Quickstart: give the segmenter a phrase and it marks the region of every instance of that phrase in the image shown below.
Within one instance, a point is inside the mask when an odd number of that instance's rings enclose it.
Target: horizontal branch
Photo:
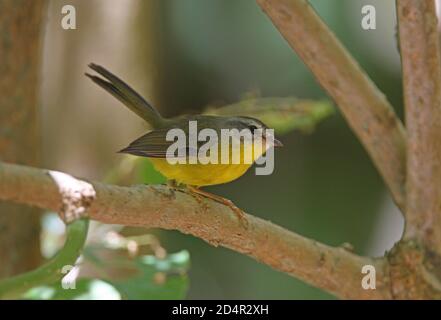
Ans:
[[[373,160],[391,192],[395,201],[400,208],[404,209],[405,157],[405,131],[402,124],[384,95],[375,85],[364,72],[306,0],[256,0],[289,44],[309,68],[322,86],[336,102],[349,125],[360,140]]]
[[[361,299],[373,299],[390,298],[387,280],[384,272],[385,266],[383,260],[360,257],[342,248],[333,248],[298,235],[262,219],[247,214],[248,224],[247,228],[237,221],[237,217],[229,208],[206,198],[201,202],[185,192],[173,191],[166,186],[158,185],[152,186],[142,185],[130,187],[124,187],[94,182],[89,182],[86,186],[92,185],[96,195],[87,206],[90,218],[106,223],[176,230],[198,237],[215,246],[223,246],[251,257],[280,271],[301,279],[314,286],[321,288],[342,298]],[[63,206],[62,199],[64,190],[60,191],[59,182],[53,176],[63,176],[50,171],[11,164],[0,163],[0,200],[11,201],[60,212]],[[364,290],[361,286],[362,275],[361,270],[364,265],[373,265],[376,269],[376,290]]]

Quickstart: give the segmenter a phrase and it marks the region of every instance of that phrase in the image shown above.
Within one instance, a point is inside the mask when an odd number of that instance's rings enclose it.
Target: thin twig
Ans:
[[[97,197],[89,204],[88,213],[91,218],[105,223],[120,224],[132,226],[155,227],[176,230],[198,237],[215,246],[223,246],[247,255],[278,270],[298,278],[343,298],[363,299],[374,298],[390,298],[387,279],[384,275],[386,267],[382,259],[372,259],[358,256],[342,248],[334,248],[303,237],[271,223],[247,214],[248,228],[244,228],[230,208],[208,199],[202,203],[186,193],[171,190],[165,186],[146,186],[122,187],[95,182],[91,182]],[[16,165],[0,163],[0,199],[58,211],[62,205],[62,198],[57,184],[47,170],[38,169]],[[366,290],[361,287],[361,280],[365,275],[361,273],[363,265],[373,265],[376,269],[376,290]]]
[[[392,107],[384,96],[320,18],[306,0],[256,0],[290,45],[311,70],[319,82],[335,101],[352,129],[359,138],[373,160],[390,190],[397,205],[402,209],[404,208],[405,156],[405,132],[401,122],[395,114]]]
[[[441,176],[441,62],[435,0],[416,1],[412,0],[400,0],[396,2],[399,22],[399,33],[402,61],[406,124],[408,132],[407,183],[406,238],[421,240],[430,251],[437,252],[441,258],[441,190],[440,186]]]

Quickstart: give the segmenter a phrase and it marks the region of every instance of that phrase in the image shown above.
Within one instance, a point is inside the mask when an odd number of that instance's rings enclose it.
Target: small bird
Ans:
[[[91,63],[89,67],[103,77],[84,73],[90,79],[115,97],[127,107],[147,122],[153,130],[145,134],[131,143],[119,152],[149,158],[155,168],[166,177],[170,186],[178,191],[178,186],[185,186],[187,190],[198,197],[206,197],[228,206],[236,213],[240,220],[246,222],[244,213],[229,200],[214,194],[201,190],[200,187],[226,183],[238,179],[252,166],[253,162],[265,153],[271,147],[282,146],[281,142],[271,136],[272,145],[265,143],[269,135],[265,130],[269,128],[260,121],[250,117],[229,117],[206,115],[187,115],[171,118],[165,118],[140,95],[122,80],[101,66]],[[256,148],[245,145],[242,140],[240,144],[240,160],[239,164],[229,163],[182,163],[171,164],[166,158],[168,149],[173,142],[166,139],[167,132],[171,129],[181,129],[188,135],[189,121],[196,121],[198,130],[209,128],[220,134],[221,129],[236,129],[240,130],[247,129],[254,133],[258,128],[264,132],[262,139],[263,148]],[[246,156],[250,156],[251,162],[243,161]],[[230,151],[234,148],[230,145]]]

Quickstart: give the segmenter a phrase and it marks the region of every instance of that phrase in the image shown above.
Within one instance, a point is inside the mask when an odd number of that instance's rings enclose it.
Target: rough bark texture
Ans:
[[[441,162],[441,62],[439,36],[435,0],[416,1],[412,0],[397,0],[397,14],[399,21],[399,34],[402,63],[407,139],[406,224],[404,238],[396,248],[390,262],[394,265],[400,265],[399,271],[407,270],[407,274],[413,274],[412,278],[401,272],[391,273],[394,295],[403,298],[441,298]]]
[[[39,154],[38,103],[40,52],[40,34],[44,9],[44,0],[27,1],[3,0],[0,3],[0,160],[32,165],[38,165]],[[25,271],[36,266],[40,261],[39,238],[39,218],[34,209],[0,202],[0,278]]]
[[[358,256],[343,248],[334,248],[303,237],[271,223],[247,214],[248,228],[244,227],[230,208],[208,199],[203,201],[181,191],[174,192],[165,186],[145,186],[123,187],[95,182],[90,182],[96,193],[96,198],[87,197],[88,216],[93,219],[106,223],[177,230],[198,237],[215,246],[223,246],[249,256],[280,271],[296,277],[334,294],[339,298],[362,299],[390,299],[388,278],[385,274],[387,266],[382,259],[374,259]],[[61,212],[64,207],[63,201],[65,185],[70,179],[54,179],[55,176],[67,176],[62,174],[40,169],[0,163],[0,199],[22,203]],[[376,269],[376,290],[366,290],[362,288],[362,268],[366,265],[373,265]],[[90,194],[89,184],[85,184],[85,194]],[[84,193],[77,190],[78,195]]]

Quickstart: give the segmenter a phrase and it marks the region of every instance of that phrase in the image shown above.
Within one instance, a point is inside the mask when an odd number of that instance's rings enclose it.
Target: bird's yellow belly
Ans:
[[[158,158],[149,158],[155,168],[169,180],[175,180],[180,183],[195,186],[206,186],[226,183],[235,180],[241,176],[250,168],[252,164],[187,164],[170,164],[166,159]]]

